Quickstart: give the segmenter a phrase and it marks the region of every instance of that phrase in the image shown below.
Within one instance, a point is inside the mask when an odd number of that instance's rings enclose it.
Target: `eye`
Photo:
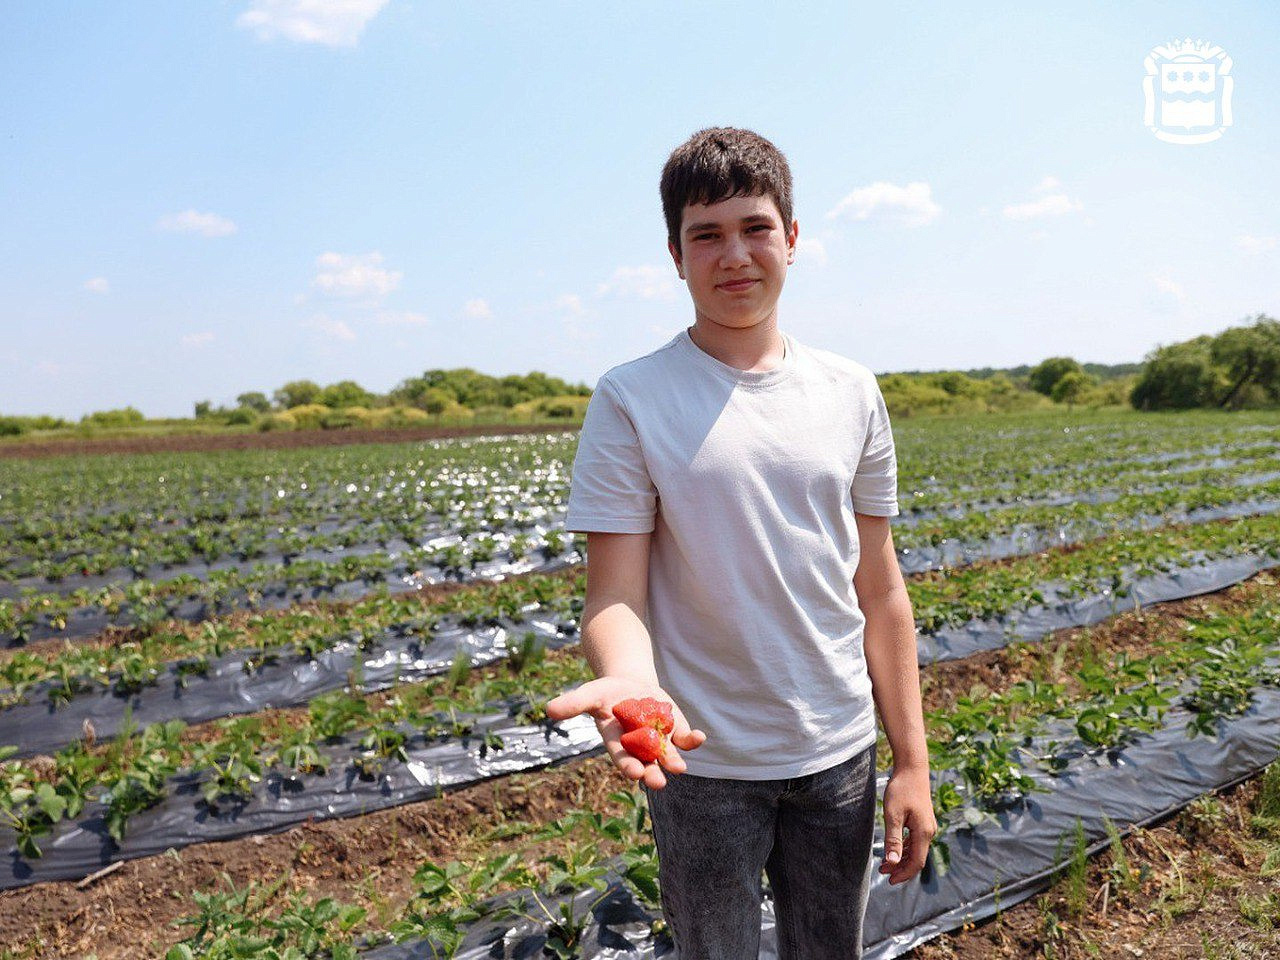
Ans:
[[[772,226],[764,224],[762,224],[752,228],[755,229],[770,230]]]

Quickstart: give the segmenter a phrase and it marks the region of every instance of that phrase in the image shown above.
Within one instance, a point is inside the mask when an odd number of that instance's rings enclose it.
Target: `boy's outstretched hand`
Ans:
[[[588,712],[595,720],[607,751],[616,767],[631,780],[642,781],[652,789],[662,789],[667,784],[663,769],[674,774],[684,773],[687,768],[678,750],[694,750],[705,741],[706,735],[700,730],[692,730],[680,709],[658,685],[631,678],[606,675],[590,681],[549,701],[545,709],[550,720],[561,721]],[[650,697],[672,705],[674,726],[670,739],[673,749],[666,749],[659,761],[646,764],[626,751],[621,742],[622,726],[612,714],[613,707],[620,701]]]
[[[928,767],[896,769],[886,785],[883,804],[885,823],[885,857],[879,869],[880,874],[888,873],[890,885],[902,883],[917,875],[925,864],[930,844],[938,829],[933,807]],[[904,827],[908,832],[904,850],[903,831]]]

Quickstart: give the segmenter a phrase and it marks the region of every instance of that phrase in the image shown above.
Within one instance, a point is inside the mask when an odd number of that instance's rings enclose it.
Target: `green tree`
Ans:
[[[1051,392],[1051,399],[1056,403],[1067,403],[1069,407],[1080,401],[1083,396],[1094,383],[1093,379],[1080,370],[1073,370],[1068,372],[1058,379]]]
[[[1054,387],[1062,377],[1071,372],[1083,372],[1079,363],[1071,357],[1052,357],[1044,360],[1033,368],[1028,375],[1028,383],[1031,389],[1050,397]]]
[[[1222,393],[1225,377],[1216,369],[1211,356],[1212,336],[1202,335],[1189,341],[1158,347],[1145,357],[1143,370],[1130,396],[1130,405],[1139,410],[1182,409],[1213,405]]]
[[[246,408],[262,414],[271,410],[271,401],[261,392],[254,391],[243,393],[237,396],[236,400],[238,408]]]
[[[1222,408],[1239,408],[1250,384],[1258,385],[1272,400],[1280,399],[1280,322],[1259,314],[1253,326],[1230,328],[1214,338],[1209,351],[1211,360],[1222,369],[1229,381],[1229,385],[1218,404]]]
[[[273,399],[277,406],[286,409],[316,402],[321,389],[315,382],[308,380],[298,380],[289,382],[273,392]]]
[[[339,409],[358,406],[363,407],[371,407],[375,400],[375,395],[367,391],[353,380],[344,380],[325,387],[321,390],[314,401],[334,409]]]

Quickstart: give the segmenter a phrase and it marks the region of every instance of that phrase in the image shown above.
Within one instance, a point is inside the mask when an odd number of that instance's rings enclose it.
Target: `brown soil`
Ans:
[[[358,444],[405,442],[475,436],[557,432],[576,429],[576,423],[564,426],[542,424],[486,425],[424,428],[311,430],[232,434],[202,434],[88,439],[78,438],[0,444],[0,458],[23,459],[63,456],[173,452],[204,452],[238,450],[281,449]]]
[[[1280,957],[1280,899],[1276,892],[1277,869],[1280,865],[1280,824],[1256,820],[1260,777],[1215,796],[1203,798],[1162,824],[1137,831],[1123,841],[1128,874],[1108,850],[1088,863],[1085,883],[1075,888],[1061,880],[1050,889],[974,927],[940,937],[905,955],[912,960],[1084,960],[1088,958],[1165,960],[1271,958]]]
[[[0,949],[35,951],[34,956],[68,958],[94,953],[101,960],[129,960],[163,956],[166,948],[187,934],[170,926],[173,920],[193,912],[190,891],[225,888],[224,874],[238,887],[285,878],[279,897],[299,889],[315,900],[328,895],[345,903],[358,902],[370,910],[369,928],[383,929],[413,896],[413,872],[423,861],[484,860],[525,846],[519,838],[486,839],[496,826],[522,821],[545,824],[573,808],[590,808],[612,816],[625,812],[609,795],[628,783],[606,758],[594,758],[545,771],[516,774],[420,802],[349,819],[308,822],[282,833],[189,847],[163,855],[128,862],[112,874],[81,891],[74,882],[41,884],[0,895]],[[526,856],[534,861],[546,850],[534,846]]]
[[[218,887],[223,871],[238,885],[287,877],[280,895],[296,889],[360,904],[370,910],[369,929],[384,928],[411,896],[413,871],[424,861],[478,860],[520,847],[520,839],[489,840],[493,828],[521,819],[543,824],[577,808],[621,813],[607,795],[628,785],[605,758],[595,758],[536,773],[516,774],[427,801],[350,819],[307,823],[282,834],[193,846],[170,854],[128,862],[111,875],[80,891],[74,882],[48,883],[0,894],[0,946],[33,957],[77,957],[96,952],[100,959],[163,955],[163,948],[184,934],[168,925],[192,911],[191,892]],[[1124,614],[1092,629],[1059,632],[1039,646],[1047,652],[1063,644],[1069,653],[1086,642],[1095,649],[1138,652],[1180,632],[1186,617],[1214,611],[1236,612],[1275,594],[1276,578],[1263,573],[1242,584],[1212,594]],[[1046,955],[1041,933],[1045,908],[1028,903],[1007,912],[1001,921],[920,948],[919,960],[1093,955],[1067,952],[1058,940]],[[1178,857],[1184,888],[1197,898],[1217,878],[1257,876],[1257,864],[1242,857],[1231,842],[1188,842],[1175,849],[1172,839],[1154,828],[1131,842],[1133,864],[1147,863],[1154,876],[1174,875],[1158,843]],[[977,681],[997,690],[1029,673],[1036,648],[1031,646],[926,668],[927,705],[932,710]],[[1164,958],[1201,955],[1148,949],[1136,936],[1152,936],[1151,903],[1136,898],[1121,911],[1113,896],[1108,915],[1099,918],[1089,936],[1116,948],[1099,956]],[[1258,942],[1259,930],[1213,916],[1216,901],[1201,903],[1171,926],[1186,943],[1198,943],[1199,931]],[[1168,888],[1152,884],[1150,897],[1168,896]],[[1139,945],[1144,953],[1120,952],[1128,941]],[[1069,937],[1085,920],[1066,919]],[[1093,865],[1095,880],[1106,866]],[[1159,941],[1170,950],[1179,940]],[[1195,857],[1212,858],[1196,866]]]

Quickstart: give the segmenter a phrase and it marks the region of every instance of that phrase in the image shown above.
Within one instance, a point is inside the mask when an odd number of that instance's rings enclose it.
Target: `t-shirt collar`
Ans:
[[[796,366],[795,343],[789,335],[781,333],[784,345],[783,357],[777,367],[766,371],[754,371],[742,370],[724,363],[702,350],[691,338],[688,328],[683,328],[674,340],[680,349],[702,367],[733,384],[747,386],[768,386],[786,379],[794,372]]]

